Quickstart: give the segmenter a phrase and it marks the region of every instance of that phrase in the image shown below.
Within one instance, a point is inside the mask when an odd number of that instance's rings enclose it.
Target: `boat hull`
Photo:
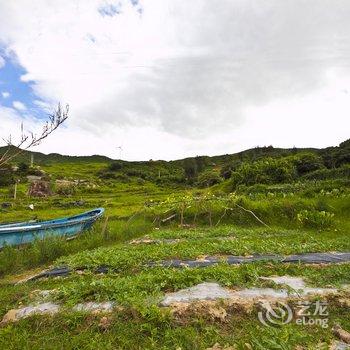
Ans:
[[[73,236],[91,227],[96,220],[103,215],[104,210],[102,207],[94,210],[78,215],[60,219],[33,223],[22,223],[16,224],[0,225],[0,248],[7,246],[12,246],[30,243],[36,240],[40,240],[50,236]]]

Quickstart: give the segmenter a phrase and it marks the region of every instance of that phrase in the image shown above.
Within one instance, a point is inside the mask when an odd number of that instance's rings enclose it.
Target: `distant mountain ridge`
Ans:
[[[16,157],[13,161],[13,163],[19,163],[23,162],[25,163],[29,163],[31,158],[31,154],[35,155],[34,156],[34,160],[37,165],[52,163],[54,162],[59,163],[84,162],[109,162],[113,160],[106,156],[97,155],[87,156],[75,156],[63,155],[56,153],[45,154],[40,152],[37,152],[33,150],[25,150]],[[4,153],[9,147],[5,146],[0,148],[0,155]],[[14,152],[17,147],[11,146],[14,149],[9,152]]]
[[[218,164],[222,164],[237,160],[253,160],[268,156],[274,157],[287,156],[293,154],[304,152],[311,152],[321,155],[329,151],[344,147],[348,147],[350,143],[350,138],[339,145],[323,148],[275,148],[272,146],[257,147],[245,150],[237,153],[212,156],[203,156],[189,157],[182,159],[167,161],[161,160],[155,161],[151,160],[147,161],[130,161],[114,159],[102,155],[80,156],[60,155],[62,154],[54,153],[46,154],[32,150],[24,151],[15,158],[12,163],[19,163],[23,162],[29,164],[32,153],[34,157],[34,162],[36,165],[40,165],[56,163],[109,163],[117,160],[122,163],[139,164],[152,163],[156,162],[161,163],[173,163],[171,164],[181,163],[188,159],[200,158]],[[0,148],[0,155],[6,151],[8,147],[6,146]],[[12,146],[15,151],[14,146]]]

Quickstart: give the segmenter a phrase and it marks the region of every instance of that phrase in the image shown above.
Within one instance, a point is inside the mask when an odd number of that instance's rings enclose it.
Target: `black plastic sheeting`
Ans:
[[[175,268],[186,267],[205,267],[220,263],[225,263],[232,265],[254,262],[267,262],[269,261],[285,263],[305,263],[309,264],[334,263],[350,262],[350,253],[306,253],[288,256],[274,255],[255,255],[247,257],[241,256],[206,257],[206,258],[199,260],[171,260],[158,263],[152,263],[151,266],[175,267]]]
[[[66,266],[60,266],[62,267],[57,267],[50,270],[45,271],[28,279],[27,281],[31,281],[43,278],[54,277],[64,277],[70,275],[72,272],[77,271],[83,271],[88,269],[86,268],[81,268],[74,270]],[[113,270],[108,267],[103,265],[96,268],[95,273],[98,274],[106,274],[110,271],[112,271]]]
[[[146,265],[149,267],[154,267],[158,266],[162,267],[175,268],[189,267],[193,268],[198,267],[206,267],[221,263],[226,263],[230,265],[235,265],[253,262],[266,262],[297,263],[318,264],[341,263],[350,262],[350,253],[345,252],[343,253],[308,253],[285,256],[277,255],[255,255],[246,257],[244,256],[232,256],[212,257],[208,256],[200,260],[180,260],[176,259],[167,261],[153,262]],[[73,270],[66,266],[62,266],[41,273],[29,279],[30,280],[35,280],[49,277],[68,276]],[[114,270],[107,266],[99,266],[94,272],[98,274],[104,274]],[[85,270],[85,268],[80,268],[75,271],[80,271]]]
[[[67,267],[63,266],[64,267],[59,267],[51,269],[52,270],[45,271],[28,279],[27,280],[27,281],[31,281],[43,278],[52,277],[67,276],[73,271]]]

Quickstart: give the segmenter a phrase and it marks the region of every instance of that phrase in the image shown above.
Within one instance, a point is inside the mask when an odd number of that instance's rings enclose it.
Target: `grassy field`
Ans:
[[[111,175],[108,160],[95,157],[93,162],[66,158],[49,163],[43,155],[41,168],[50,178],[53,188],[53,195],[46,198],[27,197],[28,183],[22,181],[18,186],[17,199],[12,198],[13,185],[0,187],[0,201],[7,204],[0,208],[1,222],[35,219],[39,220],[74,214],[96,207],[105,207],[105,216],[90,230],[71,240],[51,237],[20,248],[6,247],[0,251],[0,318],[10,310],[43,301],[35,296],[39,290],[52,290],[45,300],[61,305],[61,312],[53,316],[38,315],[0,326],[0,349],[206,349],[218,344],[215,349],[327,349],[336,338],[331,329],[337,323],[344,329],[350,331],[350,294],[346,286],[350,284],[350,264],[288,264],[269,261],[250,263],[234,266],[223,262],[203,268],[171,268],[159,266],[160,262],[175,259],[201,260],[206,256],[224,257],[228,255],[250,256],[257,254],[290,254],[316,252],[350,252],[350,179],[343,172],[324,179],[300,178],[282,183],[242,184],[233,190],[233,179],[227,179],[203,188],[192,181],[165,183],[159,180],[159,172],[172,167],[177,174],[181,173],[178,163],[166,165],[159,163],[143,177]],[[248,309],[239,304],[229,305],[220,299],[212,305],[192,306],[182,313],[160,306],[160,302],[167,294],[205,282],[215,282],[226,288],[237,290],[248,288],[267,288],[280,289],[277,285],[260,277],[285,276],[304,277],[308,286],[340,289],[337,295],[311,298],[328,301],[328,327],[290,323],[282,326],[268,327],[258,321],[259,302]],[[44,279],[15,284],[19,280],[50,267],[68,266],[72,271],[70,276]],[[100,302],[113,301],[116,306],[111,314],[101,314],[72,311],[73,306],[88,301]],[[125,171],[136,175],[136,167],[146,167],[142,164],[124,165]],[[67,188],[58,190],[57,179],[71,182]],[[224,312],[227,317],[218,317],[209,310],[213,307]],[[100,266],[109,267],[106,274],[95,273]],[[215,167],[223,167],[223,157],[215,160]],[[293,306],[296,301],[292,299],[288,302]],[[29,204],[34,204],[34,210],[29,209]]]

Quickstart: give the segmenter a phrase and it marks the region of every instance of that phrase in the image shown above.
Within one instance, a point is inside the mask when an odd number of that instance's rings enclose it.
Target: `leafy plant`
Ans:
[[[326,228],[332,226],[334,223],[334,213],[326,212],[328,211],[306,210],[301,210],[297,215],[297,219],[300,224],[305,227],[316,228]]]

